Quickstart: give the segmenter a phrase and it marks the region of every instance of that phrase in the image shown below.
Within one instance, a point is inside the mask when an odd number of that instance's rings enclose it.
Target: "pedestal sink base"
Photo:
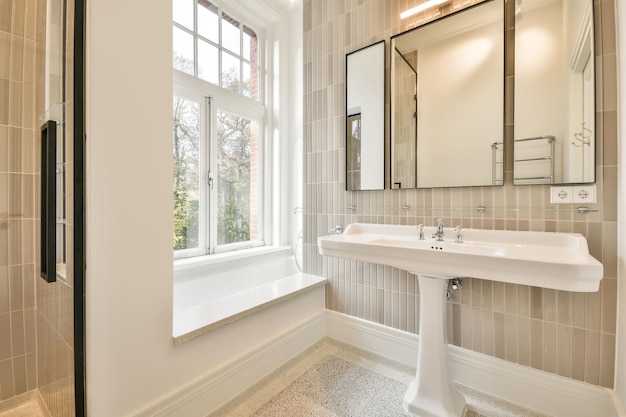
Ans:
[[[415,416],[424,417],[462,417],[465,413],[465,399],[456,389],[452,382],[448,366],[447,350],[445,297],[448,283],[447,279],[430,277],[418,274],[420,297],[419,347],[416,376],[415,380],[411,383],[404,397],[403,404],[404,409]]]

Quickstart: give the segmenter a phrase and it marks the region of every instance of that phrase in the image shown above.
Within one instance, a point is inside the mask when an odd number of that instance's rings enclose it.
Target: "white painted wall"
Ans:
[[[149,0],[88,1],[87,68],[87,234],[86,313],[87,407],[89,417],[127,416],[168,395],[288,329],[297,326],[323,307],[323,296],[301,300],[300,304],[286,303],[176,347],[172,344],[172,194],[171,107],[172,103],[171,10],[168,2],[155,3]]]
[[[615,5],[617,17],[618,65],[619,102],[618,109],[618,131],[619,137],[618,141],[619,161],[618,191],[619,195],[618,204],[618,308],[617,326],[616,367],[615,373],[616,377],[615,388],[622,404],[626,406],[626,208],[626,148],[624,140],[626,136],[626,87],[625,83],[626,77],[626,5],[622,2],[616,1]]]
[[[289,237],[291,237],[295,251],[296,239],[303,226],[301,210],[298,214],[293,212],[296,207],[303,207],[303,126],[303,42],[303,34],[302,25],[303,13],[302,4],[298,3],[290,12],[288,17],[289,29],[283,42],[288,43],[289,47],[289,55],[285,61],[287,72],[285,87],[289,93],[287,108],[291,110],[290,117],[286,118],[288,123],[287,136],[290,158],[285,163],[289,164],[292,175],[288,175],[290,200],[289,213],[293,213]],[[301,246],[296,249],[301,251]]]

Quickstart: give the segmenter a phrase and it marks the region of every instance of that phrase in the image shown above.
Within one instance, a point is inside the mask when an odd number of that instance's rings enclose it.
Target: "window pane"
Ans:
[[[173,68],[182,71],[191,75],[194,75],[194,36],[176,27],[173,27]]]
[[[174,164],[174,250],[195,248],[199,247],[199,214],[200,192],[200,129],[201,107],[200,103],[174,96],[173,109],[173,142]]]
[[[173,0],[173,20],[178,23],[186,27],[191,30],[194,30],[193,23],[193,12],[194,4],[193,0]]]
[[[243,89],[242,94],[245,96],[258,101],[260,99],[259,94],[259,69],[245,62],[243,64]]]
[[[218,8],[207,0],[198,0],[198,33],[207,39],[217,44],[219,43],[219,33],[218,12]]]
[[[222,87],[226,89],[230,90],[234,92],[240,92],[241,89],[240,84],[240,62],[241,62],[238,58],[234,57],[226,52],[222,51]]]
[[[247,60],[254,64],[258,64],[258,40],[256,34],[253,30],[249,28],[244,26],[243,35],[243,50],[242,57]]]
[[[240,28],[239,22],[222,12],[222,46],[227,49],[240,56],[240,44],[241,40],[239,27]]]
[[[218,49],[212,45],[199,39],[198,42],[198,77],[219,86],[219,72]]]
[[[218,244],[225,244],[259,239],[258,230],[258,209],[259,205],[258,180],[258,123],[231,113],[219,111],[217,115],[217,161],[218,165],[217,176],[218,229],[217,236]]]

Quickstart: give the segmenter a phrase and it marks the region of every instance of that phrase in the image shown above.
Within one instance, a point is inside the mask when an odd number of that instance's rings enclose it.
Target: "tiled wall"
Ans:
[[[37,166],[35,154],[37,146],[36,99],[36,66],[38,42],[41,34],[39,23],[45,19],[45,8],[38,10],[36,1],[1,0],[0,5],[0,401],[37,388],[36,327],[36,299],[35,295],[36,259],[35,235],[37,227],[36,190],[38,186]]]
[[[65,152],[63,172],[66,176],[65,205],[68,211],[57,216],[65,219],[67,223],[65,249],[67,270],[65,280],[58,277],[56,283],[47,283],[42,279],[36,279],[37,301],[37,344],[38,366],[38,388],[45,403],[53,417],[69,417],[75,415],[74,402],[74,364],[73,303],[72,236],[71,229],[73,224],[71,212],[72,202],[72,138],[72,102],[63,96],[62,92],[65,87],[66,97],[71,97],[72,87],[71,71],[72,57],[72,38],[68,35],[65,59],[67,66],[66,74],[70,76],[63,83],[62,66],[63,54],[54,52],[61,49],[62,41],[64,10],[62,0],[46,0],[51,11],[48,15],[51,36],[56,36],[56,41],[48,39],[45,47],[52,51],[49,55],[50,61],[58,64],[49,63],[47,76],[44,71],[38,72],[46,80],[38,84],[38,88],[47,89],[47,101],[41,98],[38,114],[46,113],[46,118],[61,121],[56,134],[65,136]],[[73,1],[68,0],[66,6],[69,11],[67,21],[71,26],[72,18]]]
[[[605,275],[598,293],[574,293],[467,278],[463,289],[448,303],[449,341],[458,346],[552,373],[606,387],[613,387],[615,346],[617,274],[617,93],[615,19],[614,0],[595,0],[597,84],[597,204],[589,206],[599,211],[583,215],[571,210],[576,205],[550,205],[548,186],[512,186],[513,92],[514,62],[510,54],[507,60],[505,132],[506,160],[505,186],[346,192],[344,181],[345,54],[438,17],[440,13],[419,15],[408,24],[401,24],[398,13],[422,1],[356,0],[304,0],[304,209],[305,271],[328,277],[326,308],[411,332],[417,332],[419,316],[419,293],[414,276],[393,268],[348,260],[320,257],[315,240],[336,224],[345,225],[356,222],[433,225],[437,217],[443,217],[447,225],[489,229],[578,232],[586,236],[592,255],[603,262]],[[507,18],[506,41],[510,52],[514,43],[513,0],[506,0]],[[448,11],[473,4],[472,0],[454,0]],[[406,211],[391,208],[405,205],[416,209]],[[484,213],[471,209],[479,206],[488,207]],[[390,100],[386,97],[387,121]],[[387,42],[387,68],[389,64],[389,46]]]
[[[0,401],[32,390],[39,389],[53,417],[74,415],[73,380],[72,278],[69,270],[67,282],[61,280],[49,285],[39,277],[39,202],[40,118],[46,108],[44,101],[47,0],[0,0]],[[50,18],[60,21],[62,15],[59,1]]]

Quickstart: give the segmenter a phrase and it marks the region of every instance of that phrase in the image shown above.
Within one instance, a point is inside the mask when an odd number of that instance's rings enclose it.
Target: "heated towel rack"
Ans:
[[[542,141],[547,141],[548,145],[548,155],[536,157],[515,159],[514,164],[520,164],[536,162],[546,162],[548,173],[545,175],[517,176],[513,177],[515,181],[547,181],[551,184],[554,183],[554,157],[555,143],[556,139],[555,136],[547,135],[548,136],[543,136],[519,139],[514,140],[515,143]]]

